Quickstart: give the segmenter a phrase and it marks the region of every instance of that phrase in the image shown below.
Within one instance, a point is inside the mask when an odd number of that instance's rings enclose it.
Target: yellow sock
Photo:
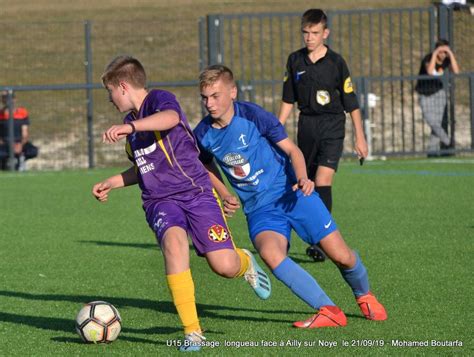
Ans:
[[[244,275],[248,268],[250,264],[250,257],[246,254],[240,249],[239,248],[235,248],[235,250],[239,256],[241,265],[239,271],[235,277],[241,277]]]
[[[176,274],[167,275],[167,280],[170,291],[179,316],[184,327],[184,333],[188,334],[194,331],[201,331],[195,302],[195,294],[194,285],[190,269],[186,270],[186,271]]]

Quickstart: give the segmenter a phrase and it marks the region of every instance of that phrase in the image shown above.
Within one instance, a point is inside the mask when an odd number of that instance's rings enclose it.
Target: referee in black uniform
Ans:
[[[284,82],[282,100],[279,116],[280,122],[284,125],[293,108],[293,104],[297,101],[299,112],[297,142],[305,158],[309,177],[315,178],[315,188],[328,210],[332,210],[332,181],[342,154],[345,131],[345,112],[350,113],[355,133],[355,151],[362,163],[364,158],[368,156],[368,149],[363,130],[361,114],[356,96],[354,92],[348,68],[343,58],[324,44],[329,35],[326,13],[319,9],[309,9],[302,15],[301,26],[305,47],[289,55]],[[324,260],[324,254],[314,245],[308,249],[307,254],[320,261]]]

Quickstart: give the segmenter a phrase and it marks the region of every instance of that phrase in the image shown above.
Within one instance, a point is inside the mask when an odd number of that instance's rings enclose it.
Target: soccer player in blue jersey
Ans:
[[[224,203],[226,212],[231,215],[240,206],[237,200],[226,188],[214,163],[219,165],[242,202],[251,240],[262,258],[272,271],[276,278],[285,284],[296,295],[317,311],[307,320],[295,322],[293,326],[301,328],[316,328],[332,326],[346,326],[346,315],[326,294],[311,275],[287,256],[292,228],[306,243],[313,244],[319,243],[326,254],[339,268],[343,277],[351,288],[364,316],[371,320],[385,320],[387,315],[383,306],[370,291],[367,272],[358,255],[347,246],[340,233],[334,220],[314,189],[314,182],[308,179],[303,155],[300,150],[288,137],[283,127],[275,116],[255,104],[236,101],[237,89],[230,69],[221,65],[207,67],[200,75],[200,87],[202,100],[209,113],[197,126],[194,131],[201,151],[201,159],[208,169],[213,183]]]
[[[212,186],[208,172],[199,159],[199,152],[193,135],[185,116],[173,94],[163,90],[146,90],[146,71],[137,59],[127,56],[119,56],[108,65],[102,77],[103,83],[109,93],[110,100],[120,112],[130,112],[125,116],[123,124],[111,126],[103,135],[103,142],[114,143],[126,138],[126,152],[133,165],[127,170],[94,185],[92,193],[101,202],[107,201],[109,193],[112,189],[138,184],[142,192],[143,207],[148,224],[154,232],[163,253],[168,285],[179,316],[184,327],[185,338],[180,349],[184,351],[200,350],[204,340],[196,309],[194,287],[189,261],[188,234],[191,238],[197,254],[206,258],[209,265],[214,272],[226,278],[245,277],[260,298],[265,299],[269,297],[271,290],[269,278],[258,265],[250,252],[235,247],[222,210]]]

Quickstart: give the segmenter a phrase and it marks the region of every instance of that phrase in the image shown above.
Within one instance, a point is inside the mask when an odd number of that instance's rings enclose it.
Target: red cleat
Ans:
[[[367,319],[372,320],[378,321],[382,321],[387,319],[387,314],[384,307],[375,297],[370,291],[368,294],[358,297],[356,300],[362,312]]]
[[[310,328],[333,327],[347,326],[347,320],[345,315],[343,311],[336,306],[323,306],[317,313],[308,319],[304,321],[298,321],[293,323],[293,326],[299,328]]]

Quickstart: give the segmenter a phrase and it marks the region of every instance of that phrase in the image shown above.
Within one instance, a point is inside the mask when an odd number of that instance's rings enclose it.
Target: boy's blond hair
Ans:
[[[137,59],[130,56],[118,56],[111,61],[107,66],[101,78],[103,85],[105,86],[109,85],[118,86],[121,81],[127,82],[135,88],[137,89],[146,88],[146,74],[143,66]]]
[[[199,80],[200,90],[211,85],[222,79],[225,82],[235,86],[235,83],[232,71],[227,67],[223,65],[210,65],[200,73]]]

